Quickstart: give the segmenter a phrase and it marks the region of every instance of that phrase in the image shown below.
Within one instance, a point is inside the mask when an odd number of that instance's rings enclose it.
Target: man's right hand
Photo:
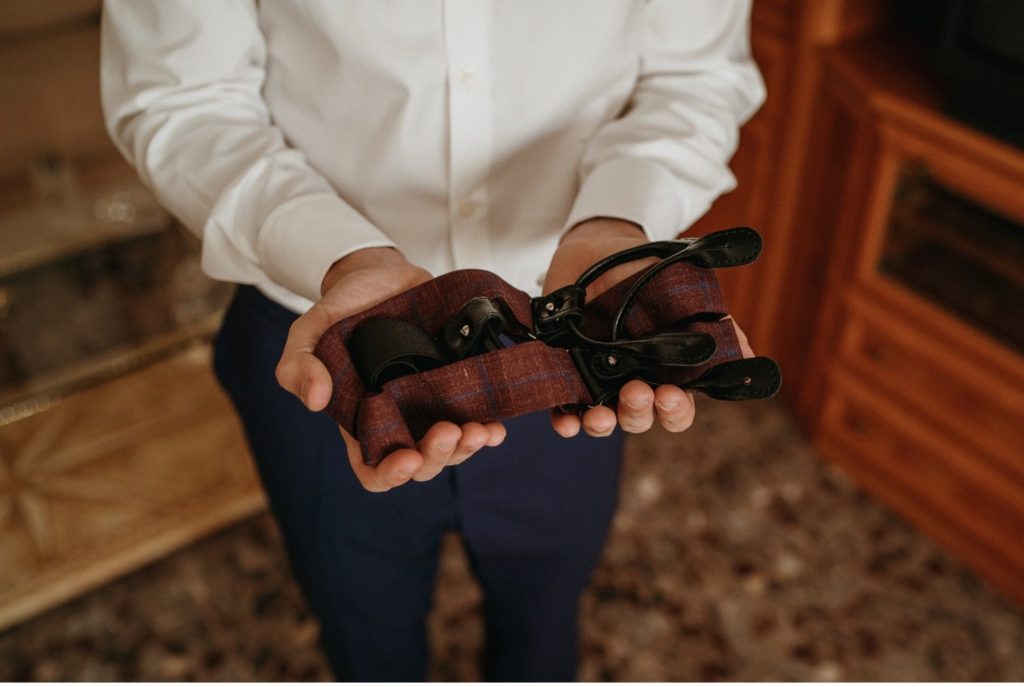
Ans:
[[[397,250],[390,248],[368,248],[353,253],[336,262],[327,273],[322,284],[322,298],[292,324],[275,376],[281,386],[298,397],[310,411],[322,411],[330,401],[333,385],[328,369],[313,353],[319,338],[331,326],[342,319],[363,311],[395,295],[431,279],[428,272],[409,263]],[[370,491],[386,491],[409,480],[426,481],[440,473],[444,467],[461,463],[483,447],[499,445],[505,438],[505,428],[500,422],[455,424],[450,422],[439,422],[432,426],[415,449],[401,449],[390,454],[375,466],[365,466],[358,441],[343,429],[339,428],[346,444],[352,469],[364,488]]]

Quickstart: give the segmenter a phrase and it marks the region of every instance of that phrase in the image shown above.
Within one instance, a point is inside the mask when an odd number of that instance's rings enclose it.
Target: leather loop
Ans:
[[[581,345],[571,349],[573,360],[595,403],[603,403],[616,397],[622,386],[631,379],[641,379],[657,384],[658,372],[664,372],[665,368],[693,367],[705,363],[712,358],[717,346],[714,336],[698,332],[681,332],[655,335],[647,338],[614,342],[595,342],[589,345]]]
[[[713,335],[701,332],[681,332],[658,334],[647,337],[614,341],[602,341],[589,338],[575,329],[574,348],[601,353],[621,353],[654,366],[692,366],[704,363],[711,359],[717,348],[717,343]]]
[[[633,284],[624,296],[612,322],[611,339],[615,340],[622,336],[626,319],[640,293],[654,277],[667,268],[681,261],[705,269],[729,267],[748,263],[758,259],[763,244],[760,235],[754,230],[747,227],[738,227],[732,229],[715,232],[690,243],[674,254],[647,269]]]
[[[467,357],[500,348],[501,344],[499,337],[506,329],[505,319],[497,307],[489,298],[482,296],[470,300],[463,306],[458,315],[445,324],[442,331],[442,338],[453,360],[460,360]]]
[[[585,318],[584,309],[586,290],[577,284],[573,284],[558,289],[545,296],[531,299],[535,337],[552,344],[570,333],[570,326],[582,327]]]
[[[689,238],[646,243],[621,251],[596,262],[581,275],[574,284],[584,289],[596,280],[602,274],[619,265],[650,257],[656,257],[664,259],[679,252],[697,240]]]

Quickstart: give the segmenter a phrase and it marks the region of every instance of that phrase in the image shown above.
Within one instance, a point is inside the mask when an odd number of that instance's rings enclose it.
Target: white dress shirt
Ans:
[[[300,313],[310,306],[331,263],[364,247],[397,246],[409,260],[435,275],[472,266],[496,272],[515,286],[536,296],[561,233],[580,221],[604,215],[639,223],[651,239],[673,238],[705,212],[716,197],[736,184],[726,164],[736,148],[738,128],[764,100],[764,86],[749,53],[749,0],[261,0],[106,0],[102,34],[102,97],[108,128],[117,146],[164,205],[203,240],[203,269],[215,279],[254,284],[275,300]]]

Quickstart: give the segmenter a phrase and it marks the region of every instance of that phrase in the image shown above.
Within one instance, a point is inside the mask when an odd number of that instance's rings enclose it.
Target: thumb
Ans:
[[[324,307],[317,303],[293,322],[280,359],[275,371],[275,375],[279,384],[300,399],[310,411],[319,411],[326,407],[330,399],[332,391],[332,381],[326,366],[312,353],[321,336],[334,322]]]

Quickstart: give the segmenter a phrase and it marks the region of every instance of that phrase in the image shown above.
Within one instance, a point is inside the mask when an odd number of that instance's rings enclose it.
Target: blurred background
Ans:
[[[758,352],[777,358],[786,376],[782,398],[728,405],[700,399],[695,428],[679,436],[656,431],[629,440],[620,510],[601,566],[583,603],[582,678],[596,680],[1003,680],[1024,678],[1024,4],[1016,0],[754,0],[752,43],[769,88],[768,102],[744,129],[733,167],[740,183],[690,233],[746,224],[761,230],[767,249],[757,265],[720,274],[730,305]],[[202,276],[195,241],[158,206],[106,139],[98,103],[98,0],[0,0],[0,679],[323,679],[329,676],[316,647],[317,629],[289,575],[278,533],[269,518],[238,425],[209,370],[209,342],[232,289]],[[479,678],[480,596],[456,537],[447,540],[432,623],[435,679]]]

